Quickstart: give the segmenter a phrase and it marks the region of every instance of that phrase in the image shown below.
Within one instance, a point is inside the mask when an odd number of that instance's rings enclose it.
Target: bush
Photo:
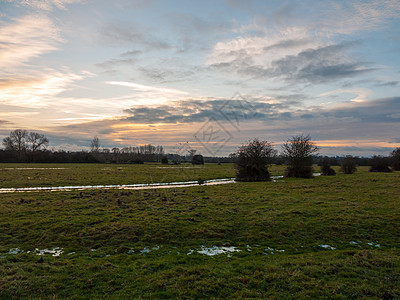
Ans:
[[[396,149],[392,151],[391,156],[392,164],[391,162],[392,169],[396,171],[400,171],[400,148],[396,148]]]
[[[336,175],[336,174],[335,170],[331,168],[330,163],[330,161],[328,157],[326,157],[322,160],[321,165],[321,175],[326,176],[332,176]]]
[[[293,137],[283,144],[283,155],[286,159],[288,166],[285,172],[285,177],[292,177],[311,178],[313,177],[312,160],[312,155],[317,152],[319,148],[311,141],[311,137],[308,135],[306,136],[301,135]]]
[[[392,171],[389,166],[390,164],[389,159],[385,157],[379,156],[373,156],[371,159],[371,166],[369,170],[369,172],[392,172]]]
[[[164,164],[168,164],[169,161],[167,156],[163,156],[161,159],[161,163]]]
[[[195,165],[204,165],[204,159],[202,155],[198,154],[196,156],[195,154],[192,158],[192,164]]]
[[[357,168],[355,161],[355,159],[350,155],[348,155],[342,160],[341,167],[342,172],[346,174],[352,174],[356,172]]]
[[[254,139],[247,144],[239,148],[235,155],[236,159],[235,168],[236,166],[236,181],[270,181],[270,174],[268,170],[268,166],[271,162],[272,158],[276,155],[276,151],[273,148],[272,144],[267,141],[261,141],[257,139]]]

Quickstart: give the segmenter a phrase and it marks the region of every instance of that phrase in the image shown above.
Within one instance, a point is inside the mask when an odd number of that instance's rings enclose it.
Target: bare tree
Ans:
[[[10,136],[3,139],[3,145],[5,146],[6,150],[13,150],[19,152],[25,151],[27,148],[27,143],[28,131],[20,129],[18,129],[11,132],[10,131]]]
[[[195,155],[197,151],[196,149],[189,149],[188,152],[188,158],[191,162],[192,159]]]
[[[241,146],[236,153],[235,157],[236,161],[235,168],[236,166],[236,180],[241,181],[266,181],[270,180],[270,175],[268,170],[268,166],[271,162],[272,158],[276,155],[276,150],[273,149],[272,143],[265,141],[261,141],[257,139],[257,138],[251,141],[246,145]]]
[[[41,134],[34,132],[30,132],[28,136],[27,135],[27,140],[30,144],[30,150],[33,152],[35,152],[41,149],[41,148],[45,148],[48,145],[49,141],[43,134]]]
[[[319,148],[312,141],[309,135],[299,135],[293,137],[283,144],[283,155],[286,159],[288,164],[285,174],[286,177],[294,177],[311,178],[313,177],[312,160],[312,156],[318,152]]]
[[[94,153],[99,153],[99,152],[101,146],[99,138],[96,136],[92,139],[91,143],[90,148],[91,146],[91,152]]]
[[[341,171],[346,174],[352,174],[356,172],[357,168],[357,167],[354,156],[348,155],[342,160],[341,167]]]
[[[26,130],[18,129],[11,132],[9,136],[3,139],[3,145],[5,146],[5,150],[10,151],[15,154],[19,161],[25,161],[27,157],[31,160],[33,160],[37,152],[48,145],[49,141],[44,135],[36,132],[29,132]]]

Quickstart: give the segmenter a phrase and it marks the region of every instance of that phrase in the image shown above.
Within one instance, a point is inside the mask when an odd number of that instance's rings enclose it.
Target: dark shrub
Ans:
[[[380,156],[373,156],[370,162],[371,166],[369,170],[369,172],[392,172],[392,171],[389,166],[390,164],[390,162],[388,158]]]
[[[330,163],[330,161],[328,157],[326,157],[322,160],[321,165],[321,175],[326,176],[331,176],[336,175],[336,174],[335,170],[331,168]]]
[[[266,181],[270,180],[270,175],[268,170],[268,166],[271,162],[271,159],[275,156],[276,152],[273,148],[272,144],[267,141],[261,141],[257,139],[252,140],[254,141],[249,141],[249,143],[239,148],[235,155],[236,159],[235,168],[236,166],[236,181]]]
[[[293,137],[283,144],[283,155],[286,159],[288,166],[285,172],[285,177],[292,177],[311,178],[313,177],[312,160],[312,155],[317,152],[319,148],[311,141],[311,137],[308,135],[306,136],[301,135]]]
[[[195,154],[192,158],[192,164],[195,165],[204,165],[204,159],[202,155],[198,154],[196,156]]]
[[[164,164],[168,164],[169,160],[168,162],[168,157],[167,156],[163,156],[161,159],[161,163]]]
[[[393,170],[398,171],[400,171],[400,148],[396,148],[396,149],[392,151],[391,156],[392,163],[391,163]]]
[[[355,159],[350,155],[348,155],[342,160],[341,167],[342,172],[346,174],[352,174],[356,172],[357,168],[355,161]]]

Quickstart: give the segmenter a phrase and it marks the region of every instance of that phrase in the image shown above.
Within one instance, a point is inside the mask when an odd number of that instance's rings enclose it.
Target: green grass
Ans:
[[[400,173],[369,173],[365,167],[355,174],[307,179],[286,179],[275,182],[242,183],[214,186],[204,186],[159,190],[130,191],[126,190],[92,190],[68,192],[41,192],[0,194],[0,298],[148,298],[344,298],[383,298],[400,297],[400,198],[399,193]],[[117,165],[60,165],[71,168],[68,174],[84,177],[80,172],[90,174],[97,184],[121,183]],[[131,180],[147,179],[142,173],[147,171],[157,178],[166,170],[155,168],[160,165],[125,165],[125,174],[137,174]],[[234,173],[231,165],[207,165],[200,170],[202,178],[232,177]],[[227,255],[206,256],[196,252],[186,255],[192,250],[221,245],[234,246],[241,251]],[[37,262],[39,257],[29,250],[62,247],[64,252],[58,258],[46,253],[43,264]],[[8,187],[23,186],[24,181],[15,174],[9,177]],[[182,175],[178,169],[169,169],[171,181],[180,180]],[[14,247],[25,251],[19,254],[6,254]],[[271,171],[276,175],[283,172],[283,167],[275,166]],[[38,170],[18,170],[29,176]],[[60,186],[61,176],[49,182]],[[319,245],[331,245],[335,250],[325,249]],[[116,169],[110,175],[103,168]],[[272,253],[269,248],[286,250]],[[154,249],[147,253],[141,252],[144,248]]]

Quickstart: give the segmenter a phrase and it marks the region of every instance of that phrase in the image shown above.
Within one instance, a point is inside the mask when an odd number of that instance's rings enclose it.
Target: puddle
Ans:
[[[38,255],[52,254],[53,257],[57,257],[60,256],[63,252],[63,248],[56,247],[52,249],[40,249],[36,248],[34,252],[37,256]]]
[[[10,249],[8,253],[9,254],[15,254],[13,255],[17,254],[22,253],[25,251],[18,248],[12,248],[14,249]]]
[[[130,190],[128,189],[139,190],[143,189],[166,188],[189,187],[199,185],[198,180],[194,181],[181,182],[161,183],[138,184],[124,185],[100,185],[78,186],[73,186],[51,187],[37,187],[15,188],[0,188],[0,193],[30,192],[41,191],[66,191],[75,190],[98,189],[123,189]],[[200,185],[214,185],[235,183],[234,178],[226,178],[224,179],[216,179],[206,180]]]
[[[324,244],[322,245],[318,245],[318,247],[325,249],[331,250],[335,250],[336,248],[330,245],[326,245]]]
[[[228,256],[232,256],[230,255],[235,252],[239,252],[242,251],[233,246],[229,247],[225,246],[217,247],[219,246],[214,246],[210,248],[206,248],[203,246],[202,245],[202,250],[198,250],[197,253],[203,254],[209,256],[219,255],[222,254],[228,254]]]
[[[366,244],[370,246],[379,248],[380,246],[380,244],[376,244],[372,242],[367,242]]]
[[[268,254],[282,253],[286,251],[282,249],[280,249],[270,247],[266,247],[268,248],[265,248],[265,253],[263,254],[270,255]]]
[[[158,169],[202,169],[205,167],[184,167],[174,166],[170,166],[168,167],[155,167]]]

